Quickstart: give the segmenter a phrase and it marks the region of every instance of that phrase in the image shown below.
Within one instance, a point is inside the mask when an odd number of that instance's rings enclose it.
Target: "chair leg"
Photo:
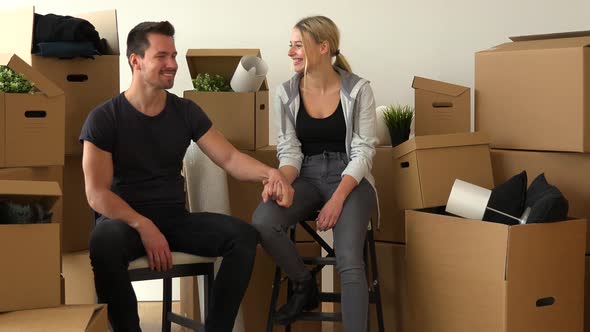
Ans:
[[[276,309],[280,289],[281,283],[281,269],[277,266],[275,270],[275,274],[273,283],[272,287],[272,291],[270,305],[268,315],[266,331],[268,332],[272,332],[274,323],[274,316],[276,312],[277,307]]]
[[[369,251],[371,258],[372,277],[373,283],[373,291],[375,299],[376,311],[377,315],[378,331],[380,332],[384,332],[384,320],[382,306],[380,288],[378,276],[378,271],[376,253],[374,238],[372,229],[368,230],[367,239],[369,247]]]
[[[171,322],[168,317],[168,313],[170,313],[172,309],[172,278],[163,278],[163,299],[162,322],[162,332],[171,332]]]
[[[207,319],[209,312],[210,306],[210,302],[212,297],[214,284],[214,275],[215,271],[214,269],[214,265],[212,264],[207,274],[203,277],[204,283],[203,287],[204,291],[204,295],[203,297],[204,301],[203,316],[204,317],[203,326]]]

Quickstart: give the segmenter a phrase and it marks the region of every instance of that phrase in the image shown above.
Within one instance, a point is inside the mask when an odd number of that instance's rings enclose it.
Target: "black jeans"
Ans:
[[[258,235],[252,226],[234,217],[213,213],[189,213],[183,210],[174,209],[142,214],[151,219],[167,239],[171,251],[176,251],[203,256],[214,257],[222,256],[223,260],[216,276],[210,301],[210,309],[205,321],[206,332],[231,332],[241,302],[249,282],[255,258]],[[145,251],[138,232],[123,222],[99,217],[90,238],[90,256],[95,278],[95,286],[99,302],[108,304],[109,320],[114,332],[130,332],[141,331],[139,321],[136,297],[127,272],[129,262],[144,255]]]

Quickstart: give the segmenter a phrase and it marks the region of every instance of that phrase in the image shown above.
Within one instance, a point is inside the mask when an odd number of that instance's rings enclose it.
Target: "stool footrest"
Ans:
[[[336,265],[336,261],[335,257],[302,257],[302,259],[305,264],[316,265]]]
[[[304,312],[297,317],[297,320],[314,321],[340,321],[342,320],[342,316],[340,312]]]
[[[341,301],[341,293],[324,292],[320,292],[319,297],[320,302],[325,302],[340,303]]]
[[[177,314],[172,312],[168,312],[167,316],[169,321],[175,323],[184,327],[189,328],[197,332],[203,332],[205,331],[203,325],[193,320]]]

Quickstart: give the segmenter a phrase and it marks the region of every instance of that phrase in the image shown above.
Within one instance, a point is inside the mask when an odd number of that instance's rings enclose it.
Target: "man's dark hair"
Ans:
[[[127,39],[127,57],[128,59],[133,52],[143,58],[145,54],[145,50],[149,47],[148,34],[152,33],[161,34],[167,36],[173,37],[175,32],[174,28],[170,22],[166,21],[160,22],[142,22],[135,26],[129,33]]]

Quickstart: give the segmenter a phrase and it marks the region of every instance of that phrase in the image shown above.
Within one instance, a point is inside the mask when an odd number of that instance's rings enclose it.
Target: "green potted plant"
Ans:
[[[220,92],[233,91],[224,77],[218,74],[212,75],[208,73],[200,73],[192,80],[194,88],[198,91],[213,92]]]
[[[411,122],[414,115],[414,108],[409,105],[398,105],[388,105],[383,115],[384,119],[390,134],[392,147],[396,146],[409,139]]]
[[[24,76],[14,71],[6,66],[0,66],[0,92],[7,93],[30,93],[35,91],[33,83],[25,79]]]

